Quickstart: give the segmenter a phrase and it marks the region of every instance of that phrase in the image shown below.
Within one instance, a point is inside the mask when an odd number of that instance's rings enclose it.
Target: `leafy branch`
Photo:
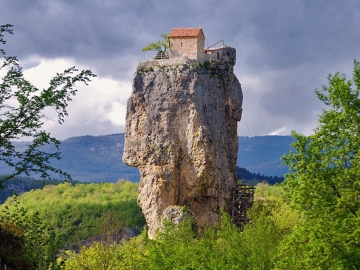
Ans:
[[[51,79],[47,88],[41,90],[35,87],[32,83],[25,79],[19,61],[16,56],[8,56],[3,48],[0,48],[0,57],[2,61],[0,70],[5,70],[6,74],[0,81],[0,160],[9,166],[14,168],[13,172],[0,181],[0,189],[2,183],[20,174],[24,174],[29,176],[31,172],[40,174],[41,178],[51,178],[49,171],[58,174],[67,180],[71,179],[69,174],[50,165],[50,162],[53,158],[60,159],[60,152],[48,153],[41,150],[44,145],[54,144],[57,150],[60,142],[49,133],[42,129],[46,116],[43,111],[47,108],[52,108],[56,111],[58,124],[63,124],[66,116],[68,116],[67,108],[69,103],[76,94],[78,90],[76,84],[80,82],[87,85],[95,75],[89,70],[79,70],[74,67],[67,69],[61,73],[57,73],[55,77]],[[3,34],[13,34],[12,24],[0,25],[0,44],[7,44]],[[24,151],[17,150],[13,143],[14,140],[29,139],[30,137],[32,140]]]
[[[161,35],[163,38],[163,40],[160,40],[156,42],[153,42],[146,46],[141,50],[145,51],[156,51],[160,53],[165,53],[163,54],[168,55],[170,46],[170,39],[169,34],[162,33]]]

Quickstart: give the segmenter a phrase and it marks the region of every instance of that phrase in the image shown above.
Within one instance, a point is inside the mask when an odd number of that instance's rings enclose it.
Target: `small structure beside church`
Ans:
[[[205,38],[202,28],[173,28],[170,33],[169,38],[170,36],[170,53],[169,58],[172,59],[179,58],[198,59],[203,58],[204,54],[204,50]]]

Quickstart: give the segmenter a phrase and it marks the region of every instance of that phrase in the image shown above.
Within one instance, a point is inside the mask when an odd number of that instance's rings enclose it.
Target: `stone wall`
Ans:
[[[185,37],[181,38],[170,38],[170,58],[185,58],[194,59],[201,58],[204,53],[204,40],[203,38],[195,37]]]

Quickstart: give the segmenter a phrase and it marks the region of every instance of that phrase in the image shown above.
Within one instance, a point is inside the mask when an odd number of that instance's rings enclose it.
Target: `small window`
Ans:
[[[181,41],[181,48],[183,44]]]
[[[217,52],[217,59],[219,59],[219,52]]]

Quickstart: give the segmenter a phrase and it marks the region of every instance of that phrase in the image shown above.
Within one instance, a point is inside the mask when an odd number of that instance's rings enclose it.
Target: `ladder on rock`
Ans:
[[[249,219],[246,214],[248,209],[250,209],[253,204],[254,200],[255,187],[249,185],[241,184],[236,184],[234,188],[233,193],[231,205],[231,214],[232,222],[238,226],[242,231],[245,225],[245,224],[249,222]]]

